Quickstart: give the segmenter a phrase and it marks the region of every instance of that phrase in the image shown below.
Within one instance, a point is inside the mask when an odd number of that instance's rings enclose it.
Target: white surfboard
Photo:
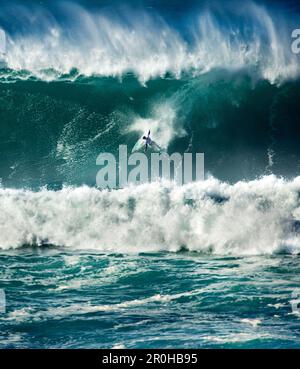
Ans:
[[[146,141],[144,139],[140,138],[136,143],[133,148],[132,151],[132,153],[137,152],[141,152],[141,151],[145,152]],[[155,152],[159,153],[167,151],[166,150],[162,148],[154,141],[153,140],[151,144],[148,144],[148,150],[151,152]]]
[[[138,140],[134,146],[132,150],[132,153],[142,151],[146,150],[145,149],[145,140],[143,140],[142,138]]]

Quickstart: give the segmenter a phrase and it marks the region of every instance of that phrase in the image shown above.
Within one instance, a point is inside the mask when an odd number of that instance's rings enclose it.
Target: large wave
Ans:
[[[195,78],[152,80],[144,87],[132,76],[121,83],[117,79],[91,78],[76,82],[49,82],[25,81],[16,83],[0,84],[0,119],[1,123],[0,144],[0,181],[4,187],[19,187],[37,189],[44,185],[50,188],[60,188],[64,185],[94,185],[98,168],[95,160],[101,152],[109,152],[118,156],[119,144],[127,144],[129,153],[139,137],[150,129],[154,139],[170,153],[205,152],[205,169],[215,177],[233,182],[243,179],[249,180],[270,173],[291,178],[299,175],[300,155],[299,139],[300,129],[298,122],[300,114],[299,99],[300,83],[295,81],[277,87],[265,81],[253,84],[248,75],[212,72]]]
[[[49,191],[45,189],[38,192],[4,189],[0,189],[0,245],[2,249],[17,248],[23,245],[36,245],[41,246],[47,244],[76,248],[94,249],[98,251],[123,253],[156,251],[160,250],[171,251],[186,250],[219,254],[249,255],[254,254],[271,254],[279,252],[300,253],[299,221],[300,217],[300,176],[289,182],[271,175],[251,182],[239,182],[232,185],[213,179],[178,187],[171,183],[153,183],[111,191],[94,189],[89,187],[65,188],[59,191]]]
[[[298,16],[280,12],[280,8],[245,2],[241,11],[231,2],[213,3],[195,6],[183,15],[177,16],[143,6],[134,9],[129,5],[117,8],[89,7],[71,2],[56,2],[47,6],[31,1],[26,5],[15,2],[1,4],[0,23],[8,35],[7,68],[0,71],[0,182],[0,247],[4,249],[32,245],[49,245],[93,249],[104,252],[177,251],[182,249],[220,254],[272,254],[278,252],[300,253],[299,166],[299,78],[300,66],[298,56],[291,52],[291,30],[297,24]],[[97,171],[96,158],[101,151],[118,155],[118,144],[127,144],[130,151],[139,136],[150,128],[154,138],[170,152],[205,152],[206,181],[180,187],[160,182],[111,191],[101,191],[84,185],[94,186]]]
[[[256,75],[273,83],[293,79],[299,76],[300,68],[298,56],[291,52],[291,32],[300,18],[295,14],[288,14],[280,9],[247,1],[241,5],[233,2],[209,3],[195,5],[193,9],[176,19],[148,6],[134,8],[129,5],[115,8],[103,7],[89,9],[74,2],[61,2],[46,6],[30,2],[26,5],[16,2],[1,4],[0,23],[8,34],[7,64],[11,71],[1,72],[2,81],[33,76],[46,80],[61,78],[73,79],[79,75],[122,76],[129,72],[135,73],[143,84],[151,78],[164,77],[169,73],[178,78],[185,73],[202,74],[219,67],[231,70],[246,68]]]

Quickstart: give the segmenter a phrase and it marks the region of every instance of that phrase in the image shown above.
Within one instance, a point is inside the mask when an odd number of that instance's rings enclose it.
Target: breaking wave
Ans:
[[[299,120],[300,58],[291,52],[291,30],[299,25],[300,15],[285,8],[285,4],[270,6],[247,1],[241,10],[232,2],[194,4],[182,13],[169,11],[156,7],[126,5],[113,7],[71,2],[37,2],[32,0],[25,5],[20,2],[0,3],[0,26],[7,34],[6,68],[0,70],[0,185],[0,245],[1,249],[49,245],[112,252],[178,251],[183,250],[220,254],[271,254],[279,252],[299,253],[300,210],[299,205],[300,177]],[[126,144],[129,151],[148,128],[156,141],[170,153],[205,152],[206,181],[178,187],[171,183],[160,182],[111,191],[100,191],[94,188],[97,171],[96,159],[100,152],[109,152],[117,156],[119,144]]]
[[[120,77],[129,72],[134,73],[143,84],[151,78],[165,77],[169,74],[180,79],[185,72],[197,75],[205,73],[217,68],[232,70],[246,69],[260,78],[268,80],[272,83],[298,78],[300,69],[298,56],[291,52],[291,31],[300,19],[296,13],[286,16],[286,12],[276,6],[271,10],[268,6],[247,1],[239,11],[240,5],[233,2],[219,4],[212,2],[205,2],[184,13],[179,19],[156,8],[125,6],[115,8],[103,7],[88,10],[85,6],[74,2],[54,2],[47,6],[31,2],[31,5],[13,2],[1,6],[0,23],[8,35],[7,58],[8,71],[1,72],[1,80],[11,80],[35,77],[43,80],[74,79],[80,75],[89,76],[116,76]]]
[[[172,183],[153,183],[111,191],[94,189],[89,187],[65,188],[59,191],[42,190],[38,192],[22,190],[0,189],[0,245],[2,249],[17,248],[27,245],[38,246],[52,245],[68,247],[76,249],[93,249],[100,252],[125,253],[190,250],[203,253],[243,255],[285,253],[300,253],[300,176],[289,182],[271,175],[251,182],[241,182],[231,185],[213,178],[200,182],[178,187]]]

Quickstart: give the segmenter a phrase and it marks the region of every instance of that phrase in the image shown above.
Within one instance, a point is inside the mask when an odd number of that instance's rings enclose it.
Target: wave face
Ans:
[[[3,187],[12,187],[37,189],[43,186],[56,190],[65,185],[95,185],[97,172],[96,159],[101,152],[110,152],[118,156],[119,144],[127,144],[129,152],[140,136],[150,128],[155,139],[160,145],[167,148],[169,153],[205,152],[205,171],[222,180],[233,182],[243,179],[251,180],[263,175],[273,174],[293,178],[299,174],[300,150],[298,139],[300,133],[299,122],[300,110],[299,103],[300,81],[288,82],[280,86],[271,85],[267,80],[254,82],[246,73],[215,72],[197,77],[188,77],[180,79],[156,79],[148,82],[147,88],[141,85],[134,76],[128,76],[121,82],[114,78],[85,77],[75,82],[60,82],[24,81],[0,84],[0,119],[1,123],[0,146],[0,176]]]
[[[291,53],[291,29],[299,24],[297,11],[285,4],[274,6],[245,2],[241,11],[237,3],[202,3],[187,1],[183,8],[179,1],[168,7],[167,2],[148,1],[139,5],[101,2],[48,2],[30,1],[26,4],[18,2],[0,3],[0,25],[7,33],[7,69],[0,70],[0,118],[1,122],[0,145],[0,179],[3,186],[37,189],[43,186],[58,190],[64,185],[94,185],[97,172],[96,159],[101,151],[117,154],[119,144],[127,144],[130,150],[141,135],[150,128],[156,141],[171,152],[205,152],[206,171],[219,179],[233,182],[271,174],[292,178],[298,175],[300,151],[298,143],[300,110],[298,100],[300,89],[298,56]]]
[[[149,1],[142,4],[113,2],[113,6],[108,6],[107,2],[99,2],[97,7],[92,0],[86,3],[45,1],[42,6],[36,1],[22,2],[12,2],[1,4],[0,24],[8,34],[7,63],[9,71],[1,75],[2,79],[28,78],[32,76],[44,80],[55,80],[59,78],[73,79],[79,75],[120,76],[132,71],[143,84],[151,78],[163,77],[168,73],[179,79],[186,71],[198,75],[220,67],[231,70],[244,68],[249,69],[260,77],[273,83],[298,78],[300,69],[298,57],[291,52],[291,32],[299,23],[299,15],[296,10],[285,5],[271,7],[269,3],[259,4],[248,1],[241,6],[239,2],[186,2],[184,9],[179,1],[167,7],[166,2]]]
[[[120,253],[188,250],[206,253],[247,255],[258,254],[272,254],[281,252],[300,253],[300,196],[300,176],[290,182],[271,176],[251,182],[239,182],[232,186],[213,179],[178,187],[171,184],[155,183],[113,191],[100,191],[88,187],[66,188],[60,191],[52,191],[44,190],[37,192],[4,189],[0,190],[0,244],[3,249],[12,247],[17,248],[23,245],[43,245],[48,244],[83,249],[93,249],[103,252],[120,252]]]

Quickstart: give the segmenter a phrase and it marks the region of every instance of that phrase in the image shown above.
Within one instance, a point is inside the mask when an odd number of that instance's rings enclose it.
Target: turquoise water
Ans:
[[[299,285],[299,257],[286,255],[251,257],[217,257],[188,253],[158,253],[133,255],[119,254],[103,254],[91,252],[72,252],[50,248],[2,252],[0,259],[0,287],[5,289],[7,300],[7,313],[0,315],[0,348],[20,347],[41,348],[110,348],[114,347],[141,348],[300,348],[300,316],[291,312],[291,292]]]

